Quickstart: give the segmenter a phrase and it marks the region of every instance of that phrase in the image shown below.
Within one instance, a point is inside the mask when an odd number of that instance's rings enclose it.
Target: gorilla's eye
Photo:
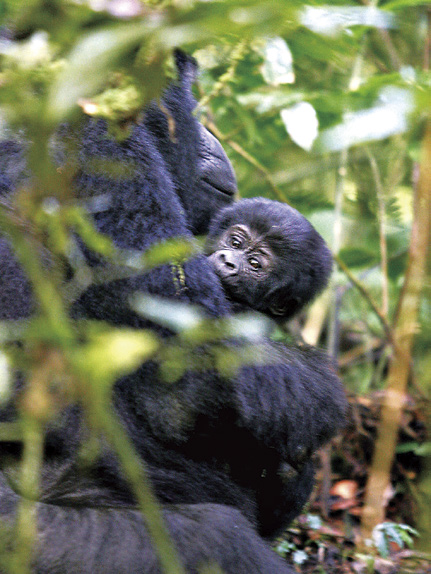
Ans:
[[[241,247],[242,243],[239,237],[235,236],[232,236],[230,241],[230,245],[235,249],[239,249]]]
[[[251,257],[248,261],[250,265],[254,270],[258,270],[262,268],[262,266],[259,260],[255,257]]]
[[[270,313],[271,313],[276,316],[283,316],[286,314],[287,310],[287,306],[279,305],[274,305],[269,308]]]

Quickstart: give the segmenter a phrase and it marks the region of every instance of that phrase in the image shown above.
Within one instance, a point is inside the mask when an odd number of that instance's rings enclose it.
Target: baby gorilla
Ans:
[[[322,237],[298,211],[286,204],[262,198],[242,200],[220,211],[211,223],[207,242],[206,251],[209,256],[228,296],[233,300],[237,310],[249,307],[278,319],[286,319],[292,316],[315,297],[326,285],[331,271],[332,263],[331,254]]]

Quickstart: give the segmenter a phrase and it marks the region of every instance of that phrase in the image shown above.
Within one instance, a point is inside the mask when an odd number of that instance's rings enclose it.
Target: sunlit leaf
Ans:
[[[178,264],[183,262],[193,256],[202,252],[202,243],[196,238],[191,239],[184,237],[169,239],[161,243],[158,243],[152,246],[145,252],[144,259],[146,266],[151,267],[168,263],[174,262]]]
[[[128,329],[112,329],[90,334],[88,343],[80,347],[76,357],[77,364],[85,375],[94,377],[104,385],[112,383],[119,375],[131,372],[147,359],[156,351],[158,344],[156,337],[151,332]]]
[[[263,51],[265,60],[262,69],[262,74],[266,82],[271,85],[276,86],[284,84],[290,84],[295,81],[295,77],[293,69],[293,59],[292,54],[286,42],[281,37],[277,37],[268,40],[265,45]]]
[[[395,19],[393,15],[389,13],[374,7],[337,7],[333,6],[317,7],[306,6],[300,14],[300,20],[303,25],[314,32],[327,35],[335,35],[340,32],[349,27],[359,25],[386,29],[395,27]]]
[[[97,231],[92,222],[84,210],[77,208],[70,208],[66,213],[66,217],[68,222],[83,240],[86,245],[96,252],[108,256],[114,254],[114,244],[110,238]]]
[[[195,328],[203,322],[205,317],[202,312],[198,307],[160,297],[145,295],[146,296],[136,295],[131,301],[131,305],[134,310],[147,318],[176,331]]]
[[[387,538],[382,530],[377,527],[373,531],[372,538],[373,536],[373,542],[380,555],[385,558],[389,555],[389,546]]]
[[[237,100],[242,106],[255,108],[258,113],[264,114],[275,110],[277,111],[287,106],[290,106],[304,99],[304,93],[295,91],[272,90],[270,93],[258,92],[252,92],[245,94],[238,95]]]
[[[316,112],[311,104],[307,102],[301,102],[291,107],[281,111],[281,117],[288,133],[295,143],[307,151],[310,150],[318,134],[318,120]]]
[[[10,367],[6,356],[0,349],[0,403],[4,402],[9,397],[10,391],[11,376]]]
[[[295,564],[300,565],[307,561],[308,557],[307,553],[305,551],[301,550],[296,550],[292,555],[293,561]]]
[[[273,324],[271,320],[261,314],[255,313],[241,313],[230,318],[224,321],[224,323],[227,334],[233,337],[238,337],[253,342],[269,335],[273,329]]]
[[[221,337],[228,337],[239,338],[254,342],[268,335],[273,329],[273,322],[263,315],[256,313],[242,313],[226,319],[211,321],[198,306],[149,295],[135,295],[131,300],[131,305],[134,310],[145,317],[178,332],[200,329],[203,338],[210,340],[215,340]]]
[[[345,115],[342,123],[323,132],[318,140],[319,147],[331,151],[338,151],[359,144],[370,141],[381,140],[393,135],[405,132],[408,128],[408,117],[414,108],[413,96],[409,90],[395,87],[389,87],[381,90],[379,101],[377,105],[369,109]]]
[[[431,456],[431,442],[425,442],[418,446],[418,447],[415,452],[418,456],[422,456],[427,457]]]
[[[296,549],[296,546],[292,543],[286,540],[283,540],[277,545],[275,549],[277,553],[284,557],[289,554],[292,550]]]
[[[401,548],[402,548],[404,544],[403,539],[400,533],[400,531],[396,526],[398,525],[393,524],[389,524],[386,528],[386,534],[389,539],[394,542]]]
[[[307,526],[313,530],[318,530],[322,527],[323,523],[323,522],[320,516],[312,514],[308,514],[306,515],[307,521]]]
[[[405,545],[411,547],[414,541],[412,537],[416,537],[420,534],[416,530],[408,525],[390,522],[384,522],[374,527],[372,534],[373,543],[383,557],[389,556],[390,550],[389,542],[393,542],[398,545],[400,549],[403,549]]]
[[[28,40],[21,42],[17,42],[5,40],[0,41],[0,54],[4,54],[16,61],[20,68],[31,68],[47,62],[51,59],[52,55],[48,40],[48,34],[42,30],[33,34]]]

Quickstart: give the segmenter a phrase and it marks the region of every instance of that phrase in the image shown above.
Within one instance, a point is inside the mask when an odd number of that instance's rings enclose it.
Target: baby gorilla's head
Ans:
[[[326,286],[332,267],[332,259],[331,254],[322,237],[298,211],[286,204],[261,198],[242,200],[220,211],[211,223],[207,243],[206,251],[228,295],[233,301],[276,318],[289,318],[315,297]]]

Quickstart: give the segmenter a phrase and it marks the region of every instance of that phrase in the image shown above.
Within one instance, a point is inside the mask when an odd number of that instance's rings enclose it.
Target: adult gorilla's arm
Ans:
[[[162,106],[152,105],[147,110],[144,119],[145,126],[155,137],[156,145],[167,165],[175,185],[175,190],[186,212],[187,223],[194,234],[206,234],[210,222],[216,212],[233,202],[237,189],[235,173],[225,152],[220,143],[192,114],[197,104],[191,89],[197,73],[197,65],[195,60],[181,51],[175,50],[175,59],[179,75],[179,81],[172,84],[163,96]]]
[[[276,447],[283,459],[296,468],[315,451],[332,437],[343,424],[346,407],[346,400],[344,391],[331,360],[325,353],[312,347],[300,347],[267,342],[262,349],[262,360],[266,363],[261,367],[255,365],[242,368],[235,390],[235,399],[242,424],[251,429],[256,438],[271,447]]]
[[[143,122],[135,126],[129,139],[120,145],[109,136],[104,122],[88,120],[77,134],[64,127],[57,138],[59,146],[55,154],[57,162],[70,161],[79,168],[76,184],[78,194],[88,201],[99,229],[112,237],[118,246],[144,251],[151,244],[170,238],[206,232],[212,214],[233,201],[237,188],[233,169],[220,143],[191,114],[196,105],[191,89],[197,70],[196,61],[179,50],[175,55],[179,78],[166,92],[161,107],[154,103],[145,110]],[[19,319],[29,315],[33,307],[31,288],[6,238],[0,236],[0,319]],[[0,202],[9,203],[16,189],[30,177],[25,160],[26,143],[15,139],[0,141]],[[125,318],[130,315],[125,298],[120,306]],[[118,295],[131,288],[118,283]],[[72,146],[62,143],[62,138],[71,138]],[[118,305],[118,297],[112,296],[116,312]],[[113,289],[107,289],[106,294],[108,298]],[[113,175],[118,168],[118,178]],[[160,286],[155,292],[161,294]],[[108,311],[108,301],[104,305]]]

